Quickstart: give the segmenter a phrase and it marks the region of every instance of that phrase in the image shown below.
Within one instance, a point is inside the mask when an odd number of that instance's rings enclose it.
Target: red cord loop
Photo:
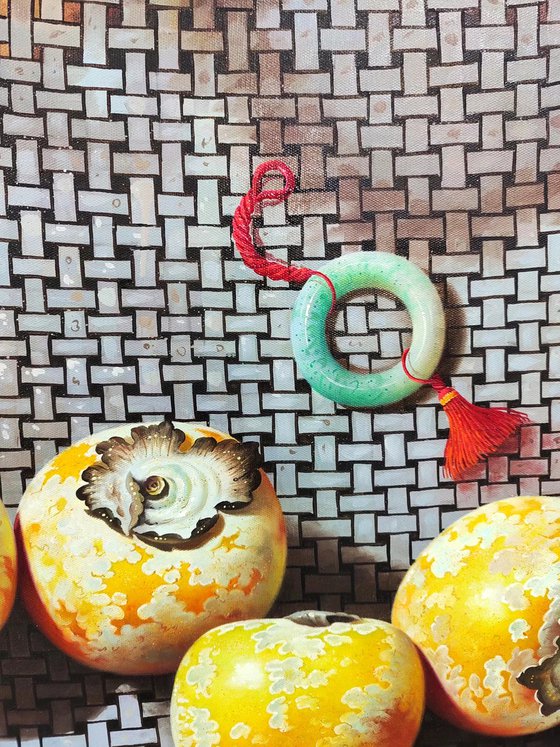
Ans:
[[[334,307],[336,302],[336,291],[332,282],[324,273],[303,267],[288,265],[277,260],[262,256],[256,250],[253,238],[252,225],[253,215],[258,204],[265,202],[272,204],[278,204],[288,199],[295,188],[295,176],[289,167],[280,160],[272,160],[261,164],[255,169],[251,189],[242,199],[234,214],[233,223],[233,238],[238,251],[245,264],[257,274],[275,280],[284,280],[290,282],[304,283],[314,275],[320,277],[327,283],[332,295],[331,311]],[[266,175],[274,171],[280,172],[284,178],[284,187],[280,189],[259,191],[261,183]]]
[[[270,201],[275,204],[285,201],[293,192],[295,188],[295,176],[291,169],[284,163],[278,160],[272,160],[260,164],[255,170],[253,177],[251,190],[255,198],[255,202]],[[285,182],[285,186],[281,189],[259,191],[263,178],[268,172],[277,171],[281,173]]]
[[[414,382],[427,385],[431,385],[437,393],[441,392],[444,389],[448,388],[442,379],[439,374],[435,373],[430,379],[424,379],[416,377],[412,374],[410,372],[407,365],[407,358],[410,348],[408,348],[403,351],[401,362],[405,375]]]

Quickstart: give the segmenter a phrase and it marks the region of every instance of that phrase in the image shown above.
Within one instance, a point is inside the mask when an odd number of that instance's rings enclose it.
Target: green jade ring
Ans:
[[[332,301],[331,291],[321,278],[313,275],[305,284],[297,297],[293,310],[291,328],[291,339],[295,359],[303,376],[314,390],[326,398],[348,407],[371,408],[392,404],[414,393],[422,385],[407,377],[400,362],[389,369],[381,372],[365,374],[356,373],[341,366],[332,355],[327,341],[326,324]],[[401,300],[409,312],[412,323],[412,341],[408,355],[408,366],[416,378],[427,379],[434,373],[443,350],[445,335],[445,323],[443,307],[437,291],[424,272],[408,260],[386,252],[370,251],[350,254],[330,261],[320,271],[333,282],[337,300],[354,291],[373,289],[389,292]]]

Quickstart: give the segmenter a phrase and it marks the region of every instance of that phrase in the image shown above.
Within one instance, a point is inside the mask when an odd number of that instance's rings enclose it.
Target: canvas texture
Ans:
[[[316,607],[388,619],[392,595],[410,564],[427,543],[462,513],[505,496],[560,494],[560,0],[91,0],[0,0],[0,488],[11,517],[32,474],[71,442],[113,424],[168,417],[201,422],[259,444],[288,521],[288,569],[275,614]],[[258,163],[279,157],[296,172],[297,190],[288,203],[266,208],[259,220],[259,243],[279,259],[319,269],[326,260],[359,251],[395,252],[420,266],[433,279],[446,309],[447,341],[441,371],[464,396],[477,403],[522,407],[533,423],[457,485],[441,475],[447,422],[429,388],[394,406],[375,411],[349,410],[314,393],[295,367],[290,344],[290,316],[299,286],[264,280],[245,267],[231,244],[231,219]],[[127,678],[87,671],[52,648],[18,607],[0,639],[0,747],[67,747],[172,746],[168,717],[171,677]],[[331,346],[347,364],[365,371],[394,365],[411,338],[410,318],[400,301],[366,290],[339,306]],[[428,716],[418,742],[421,747],[497,747],[507,742],[466,735]],[[506,743],[539,747],[559,744],[558,731]]]

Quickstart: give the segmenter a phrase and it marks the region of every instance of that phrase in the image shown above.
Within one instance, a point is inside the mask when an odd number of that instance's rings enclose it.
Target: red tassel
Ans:
[[[437,393],[449,421],[449,435],[444,454],[445,459],[444,475],[455,480],[460,479],[464,472],[478,463],[481,459],[494,453],[517,428],[529,422],[528,416],[518,411],[505,408],[487,408],[478,406],[469,402],[453,388],[446,385],[437,373],[430,379],[419,379],[410,373],[406,364],[407,348],[402,355],[402,365],[405,373],[412,381],[431,385]]]

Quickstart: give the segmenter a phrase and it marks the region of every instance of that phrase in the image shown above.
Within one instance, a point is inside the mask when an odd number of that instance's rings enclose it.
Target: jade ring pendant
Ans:
[[[297,297],[292,316],[291,337],[294,356],[301,373],[313,389],[328,399],[348,407],[369,408],[392,404],[412,394],[422,385],[407,378],[400,362],[385,371],[366,374],[356,373],[345,368],[336,361],[329,349],[326,332],[326,322],[332,299],[331,293],[324,280],[314,276],[308,280]],[[445,323],[443,307],[437,291],[425,273],[407,259],[385,252],[367,251],[343,256],[327,263],[321,270],[333,283],[338,300],[356,290],[374,289],[389,292],[401,300],[409,312],[412,323],[412,340],[408,356],[409,366],[417,378],[427,379],[434,373],[443,349],[445,336]]]

